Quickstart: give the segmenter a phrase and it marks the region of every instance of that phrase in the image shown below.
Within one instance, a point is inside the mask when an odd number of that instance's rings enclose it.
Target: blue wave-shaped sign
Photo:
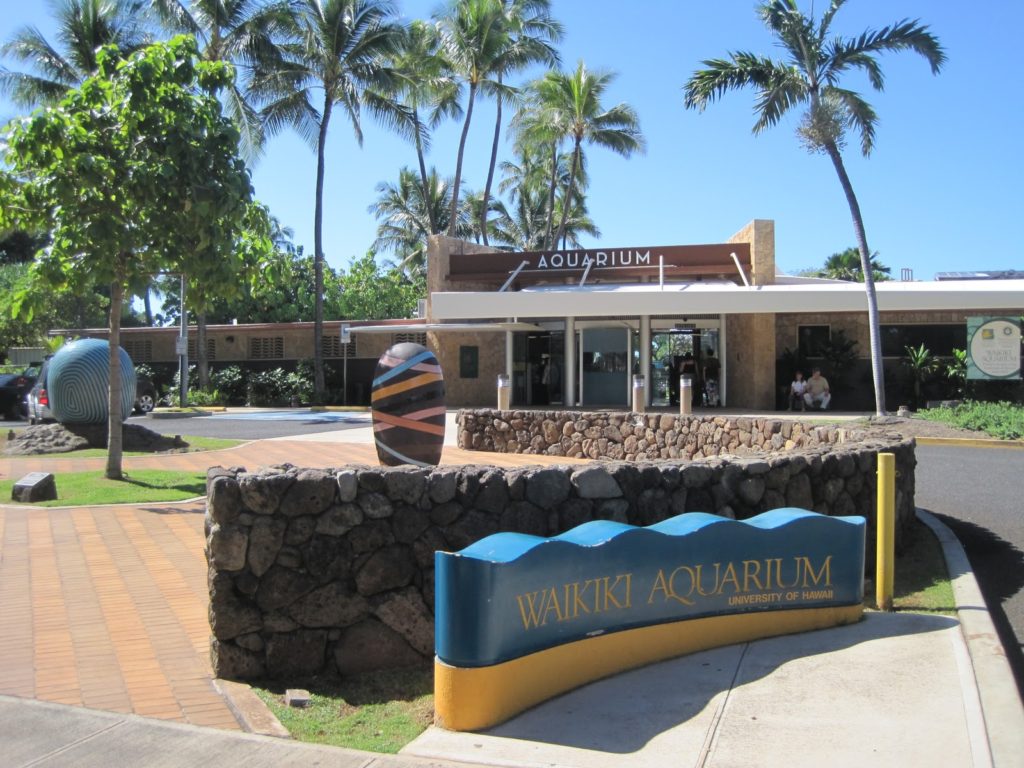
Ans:
[[[865,523],[864,517],[829,517],[801,509],[776,509],[741,522],[705,513],[686,513],[645,528],[608,521],[593,521],[551,538],[503,532],[483,539],[457,553],[435,552],[435,601],[436,651],[441,662],[460,667],[488,666],[554,646],[610,632],[685,619],[724,614],[860,604],[863,594]]]

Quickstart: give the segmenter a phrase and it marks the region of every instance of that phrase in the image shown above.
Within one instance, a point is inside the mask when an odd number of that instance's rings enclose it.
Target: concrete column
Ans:
[[[565,317],[564,346],[563,387],[563,404],[568,409],[575,407],[575,385],[578,365],[575,353],[576,348],[575,341],[575,317]]]
[[[640,373],[644,375],[646,384],[645,389],[645,407],[650,408],[652,400],[652,389],[650,363],[650,316],[646,315],[641,315],[639,319],[640,368]]]
[[[728,378],[728,338],[726,316],[723,314],[719,314],[719,348],[718,353],[720,369],[718,386],[719,388],[719,400],[723,408],[727,406],[728,388],[727,384]]]

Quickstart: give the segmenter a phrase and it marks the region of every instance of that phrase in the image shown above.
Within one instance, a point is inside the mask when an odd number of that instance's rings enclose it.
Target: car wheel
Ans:
[[[135,404],[136,410],[143,414],[148,414],[155,408],[155,398],[153,392],[143,392],[138,397]]]

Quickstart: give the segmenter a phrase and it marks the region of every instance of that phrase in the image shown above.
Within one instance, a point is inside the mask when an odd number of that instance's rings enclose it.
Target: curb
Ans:
[[[1024,707],[1001,643],[963,547],[951,530],[934,516],[918,508],[916,516],[934,532],[942,548],[954,595],[961,630],[970,658],[970,668],[967,672],[972,672],[986,730],[991,764],[998,767],[1019,765],[1024,751]]]
[[[976,438],[951,438],[929,437],[915,437],[917,445],[924,445],[971,448],[991,448],[1024,449],[1024,440],[1002,440],[990,438],[986,439]]]
[[[221,694],[239,723],[246,732],[266,736],[291,739],[291,734],[280,722],[259,696],[253,692],[251,686],[242,683],[219,678],[215,678],[213,682],[215,687]]]

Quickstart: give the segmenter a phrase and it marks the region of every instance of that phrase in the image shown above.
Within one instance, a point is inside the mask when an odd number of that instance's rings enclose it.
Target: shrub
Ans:
[[[988,402],[969,401],[953,408],[939,408],[922,410],[918,414],[923,418],[941,422],[962,428],[982,431],[1000,439],[1024,439],[1024,407],[1007,402],[992,403]]]
[[[211,371],[210,378],[211,387],[221,393],[226,404],[240,405],[245,403],[247,398],[247,385],[245,375],[239,365],[231,365]]]

